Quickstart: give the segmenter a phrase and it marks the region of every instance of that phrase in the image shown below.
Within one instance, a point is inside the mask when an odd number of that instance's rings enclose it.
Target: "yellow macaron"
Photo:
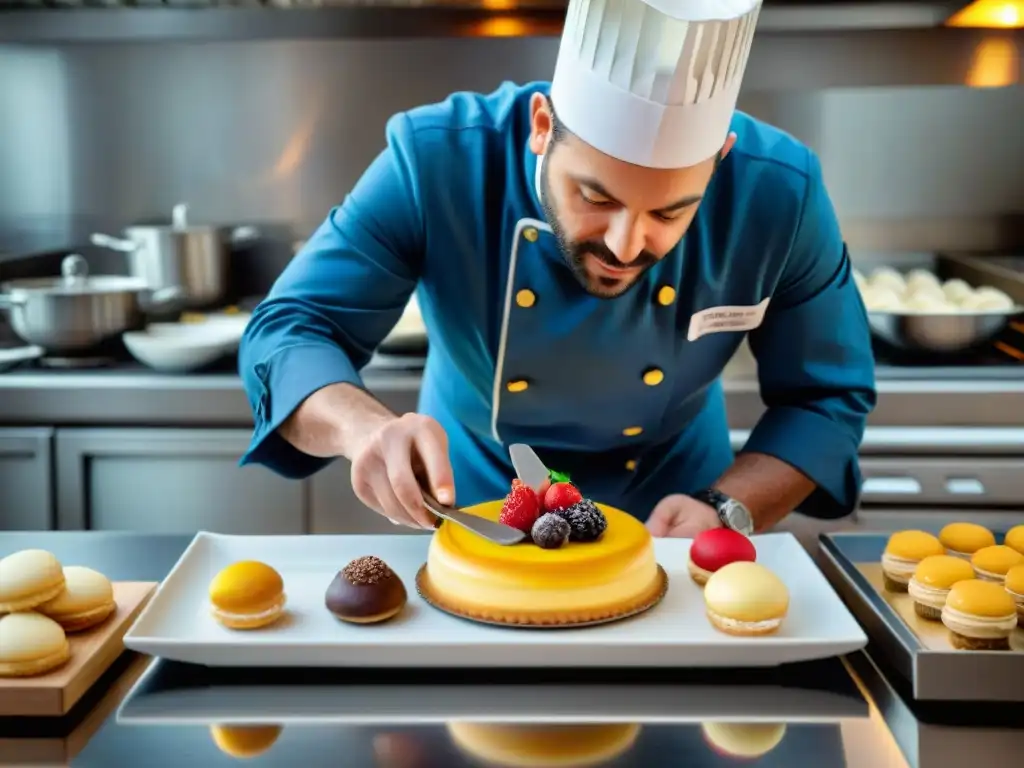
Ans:
[[[24,677],[40,675],[55,669],[65,663],[70,658],[70,645],[61,626],[50,618],[34,612],[15,612],[0,617],[0,677]]]
[[[975,552],[985,547],[996,545],[995,535],[989,530],[978,524],[966,522],[958,522],[946,525],[939,533],[939,539],[945,548],[948,554],[968,559]]]
[[[1018,623],[1024,627],[1024,563],[1013,567],[1007,572],[1004,587],[1007,592],[1016,603],[1018,614]]]
[[[1024,555],[1024,525],[1019,525],[1010,529],[1005,536],[1004,540],[1004,544]]]
[[[978,550],[971,558],[971,564],[975,571],[977,578],[1000,583],[1004,581],[1007,573],[1012,567],[1024,563],[1024,555],[1005,545],[995,545]]]
[[[924,531],[916,530],[906,530],[891,534],[881,559],[884,588],[892,592],[906,592],[911,578],[919,562],[927,557],[945,554],[945,548],[937,537]]]
[[[989,581],[973,579],[955,583],[948,594],[941,618],[943,623],[950,631],[950,640],[954,648],[969,650],[1009,650],[1009,638],[1017,622],[1016,603],[1002,585]]]
[[[708,619],[717,629],[728,634],[742,636],[765,635],[777,631],[787,613],[789,604],[789,592],[782,580],[766,567],[755,562],[739,561],[727,565],[712,574],[705,586],[703,593]]]
[[[98,625],[107,619],[117,608],[111,583],[107,577],[97,571],[81,566],[67,566],[63,569],[65,581],[65,588],[58,596],[47,602],[37,606],[36,610],[58,622],[66,632],[82,631]]]
[[[974,570],[969,562],[957,556],[945,555],[935,555],[926,558],[919,563],[908,585],[908,591],[914,602],[915,612],[923,618],[938,621],[947,596],[952,586],[960,581],[969,580],[975,577]]]
[[[52,553],[37,549],[26,549],[12,554],[0,559],[0,613],[11,613],[30,610],[55,597],[64,589],[64,575],[60,564]]]
[[[219,572],[210,584],[209,595],[213,615],[222,624],[233,629],[254,629],[266,626],[276,621],[283,615],[286,602],[283,580],[279,573],[269,565],[258,561],[239,561],[228,566]]]
[[[283,726],[275,725],[212,725],[209,730],[212,738],[217,747],[224,753],[232,757],[243,759],[253,758],[266,752],[272,747],[279,737]]]

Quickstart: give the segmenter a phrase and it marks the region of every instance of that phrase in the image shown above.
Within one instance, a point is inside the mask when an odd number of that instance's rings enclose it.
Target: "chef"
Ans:
[[[367,506],[400,524],[432,528],[434,519],[423,509],[421,486],[442,502],[468,505],[505,496],[514,477],[507,446],[518,441],[532,445],[547,466],[568,474],[587,496],[635,514],[658,536],[687,536],[724,524],[747,533],[772,527],[795,509],[813,518],[841,519],[855,508],[861,482],[856,453],[875,398],[873,364],[864,309],[817,158],[799,141],[735,109],[760,7],[758,0],[571,0],[552,83],[505,84],[490,94],[456,93],[445,101],[395,115],[386,126],[386,145],[342,204],[332,210],[254,313],[241,346],[240,370],[255,417],[255,435],[242,463],[259,463],[288,478],[304,478],[341,456],[351,459],[354,491]],[[393,414],[362,387],[360,372],[416,291],[431,341],[417,414]],[[738,456],[731,450],[720,374],[745,337],[756,358],[765,412]]]

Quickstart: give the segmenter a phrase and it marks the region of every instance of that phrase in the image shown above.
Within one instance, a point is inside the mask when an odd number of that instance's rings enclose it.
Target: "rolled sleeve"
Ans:
[[[413,131],[406,115],[398,115],[388,123],[388,146],[369,167],[341,206],[335,208],[279,277],[266,299],[256,308],[244,334],[239,352],[239,370],[254,416],[255,426],[252,442],[241,464],[261,464],[286,478],[308,477],[331,461],[301,452],[281,437],[277,429],[307,397],[327,386],[344,382],[362,387],[359,371],[367,364],[376,348],[397,323],[418,282],[423,256],[422,210],[418,202]]]
[[[817,160],[811,154],[803,209],[790,254],[762,326],[750,335],[751,349],[757,359],[762,399],[768,409],[755,428],[744,450],[772,455],[799,470],[817,485],[816,491],[800,507],[801,512],[817,518],[837,518],[852,513],[858,502],[862,481],[857,455],[868,417],[876,402],[874,362],[865,310],[852,276],[852,267],[840,233],[837,218],[822,181]]]
[[[269,466],[284,477],[295,479],[307,477],[327,465],[331,460],[308,455],[295,448],[278,434],[277,430],[302,402],[312,394],[326,386],[342,382],[362,386],[361,377],[349,357],[335,344],[309,343],[283,348],[266,362],[255,365],[247,373],[246,387],[255,419],[255,427],[249,450],[242,458],[242,465],[255,463]],[[294,376],[294,371],[304,371],[301,377]]]

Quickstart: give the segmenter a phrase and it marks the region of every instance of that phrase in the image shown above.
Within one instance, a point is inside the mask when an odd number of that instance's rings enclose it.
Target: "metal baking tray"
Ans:
[[[881,559],[889,533],[832,533],[819,536],[822,570],[869,636],[868,652],[872,655],[879,655],[909,683],[910,696],[919,701],[981,701],[1024,702],[1024,630],[1017,628],[1011,641],[1012,651],[956,651],[949,645],[946,631],[941,623],[925,621],[914,614],[909,596],[885,593],[881,586]]]

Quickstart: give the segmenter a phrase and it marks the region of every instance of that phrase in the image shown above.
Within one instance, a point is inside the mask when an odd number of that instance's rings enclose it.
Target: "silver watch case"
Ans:
[[[749,510],[740,502],[734,499],[728,499],[721,503],[718,509],[718,514],[721,521],[724,525],[746,536],[750,536],[753,532],[753,522]]]

